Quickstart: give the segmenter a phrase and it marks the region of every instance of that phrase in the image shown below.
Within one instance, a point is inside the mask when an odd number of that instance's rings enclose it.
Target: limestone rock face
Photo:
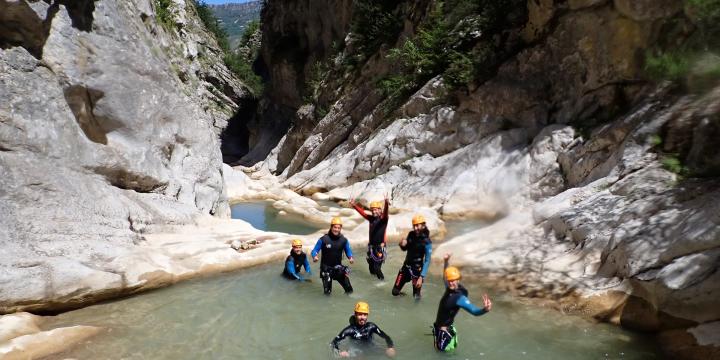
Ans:
[[[378,105],[384,99],[367,83],[388,69],[384,48],[361,65],[361,71],[337,82],[335,100],[323,111],[288,101],[280,102],[286,112],[295,111],[288,119],[288,131],[275,135],[279,143],[260,167],[278,173],[288,187],[319,199],[358,199],[363,202],[390,194],[395,208],[434,210],[446,218],[465,217],[498,220],[493,225],[440,245],[436,255],[448,250],[459,254],[455,261],[487,276],[494,275],[523,295],[560,299],[572,294],[583,299],[599,299],[595,317],[646,330],[665,330],[718,322],[718,311],[718,212],[717,151],[709,145],[717,138],[718,86],[701,96],[681,96],[670,87],[643,82],[642,54],[660,41],[658,30],[674,20],[684,21],[681,1],[576,0],[567,2],[528,1],[527,24],[507,37],[525,41],[500,64],[492,77],[455,94],[451,105],[441,78],[432,79],[389,116]],[[677,157],[694,179],[683,179],[662,165],[669,153]],[[317,59],[323,52],[311,52],[293,64],[306,66],[308,59]],[[411,35],[416,25],[409,17],[402,34]],[[277,78],[296,87],[298,79],[282,75]],[[293,63],[271,64],[279,69],[289,69]]]
[[[190,223],[201,213],[228,217],[229,211],[223,188],[219,135],[226,120],[237,110],[236,101],[248,94],[222,65],[203,66],[217,45],[202,32],[193,32],[199,22],[190,6],[181,1],[174,4],[175,24],[166,28],[156,23],[153,5],[149,0],[109,1],[48,2],[24,1],[0,2],[0,44],[0,174],[0,246],[0,311],[22,304],[47,304],[47,309],[71,307],[88,295],[112,291],[124,287],[125,277],[109,263],[142,242],[142,235],[164,225]]]

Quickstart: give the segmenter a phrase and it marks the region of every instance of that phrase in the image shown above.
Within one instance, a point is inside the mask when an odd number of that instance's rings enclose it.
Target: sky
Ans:
[[[252,1],[254,0],[204,0],[205,3],[210,4],[216,4],[235,3],[243,3]]]

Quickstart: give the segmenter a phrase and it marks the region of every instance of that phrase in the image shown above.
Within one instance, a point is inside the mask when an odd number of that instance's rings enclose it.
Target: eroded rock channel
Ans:
[[[22,352],[47,338],[65,338],[67,346],[97,334],[107,342],[114,326],[132,328],[86,309],[50,320],[23,313],[54,314],[198,277],[271,263],[235,276],[201,280],[128,300],[128,318],[161,313],[165,294],[184,304],[206,284],[221,298],[241,297],[244,288],[256,291],[252,278],[291,292],[271,274],[295,235],[311,246],[333,216],[342,216],[348,236],[356,247],[366,242],[367,224],[346,205],[353,198],[364,204],[388,195],[392,201],[388,240],[392,245],[409,230],[412,214],[423,213],[436,240],[434,268],[444,252],[452,252],[477,291],[488,288],[501,299],[499,322],[468,322],[468,351],[488,348],[477,324],[509,334],[512,310],[549,332],[570,333],[540,325],[545,322],[588,333],[600,346],[582,353],[623,357],[720,358],[720,159],[715,145],[720,131],[717,45],[702,37],[714,33],[711,6],[699,1],[322,1],[266,0],[258,32],[251,37],[262,41],[252,68],[264,80],[265,92],[255,94],[224,65],[225,51],[203,24],[194,1],[110,1],[0,0],[0,247],[0,313],[0,356],[46,356],[63,347],[38,348],[34,354]],[[231,218],[231,204],[268,201],[277,217],[303,222],[306,228],[276,231]],[[515,349],[536,357],[576,357],[537,334],[523,333],[533,341],[484,352],[489,357],[515,357]],[[659,80],[651,74],[697,44],[706,44],[686,59],[687,73]],[[569,313],[653,334],[653,341],[576,319],[548,320]],[[390,299],[382,299],[378,321],[399,322]],[[240,312],[217,324],[229,332],[247,320]],[[556,313],[515,305],[513,295],[561,312]],[[336,309],[339,328],[350,298],[326,303]],[[108,346],[115,351],[153,327],[144,328]],[[203,355],[236,354],[237,349],[211,345]],[[370,296],[382,298],[384,287],[364,280]],[[127,305],[114,301],[99,308],[109,312]],[[76,353],[91,357],[95,350],[86,343]],[[293,317],[270,305],[288,321],[311,321]],[[432,294],[419,307],[431,313]],[[315,300],[318,295],[300,287],[298,293]],[[312,340],[325,344],[325,333],[313,333]]]

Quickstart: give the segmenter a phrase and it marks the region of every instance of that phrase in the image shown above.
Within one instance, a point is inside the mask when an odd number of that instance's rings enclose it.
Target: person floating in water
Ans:
[[[369,271],[372,275],[376,275],[379,280],[384,280],[384,275],[381,268],[386,256],[385,243],[386,245],[386,232],[389,216],[388,207],[389,209],[389,202],[386,195],[383,203],[379,201],[374,201],[370,203],[371,214],[367,214],[363,207],[356,203],[354,199],[350,201],[351,206],[362,216],[369,222],[369,238],[367,256]],[[383,208],[381,211],[381,205]]]
[[[338,216],[331,219],[331,226],[329,231],[318,240],[311,253],[314,262],[318,262],[318,254],[322,251],[322,259],[320,265],[320,274],[323,284],[324,294],[329,295],[332,290],[332,280],[338,281],[347,294],[352,293],[353,289],[349,279],[349,268],[341,263],[343,251],[352,265],[354,262],[353,254],[348,241],[341,233],[342,227],[342,221]]]
[[[400,241],[399,245],[402,250],[407,252],[404,262],[398,273],[391,293],[396,296],[401,294],[401,290],[406,283],[411,281],[413,288],[413,296],[418,300],[421,296],[421,290],[424,278],[426,277],[430,263],[432,251],[432,246],[425,220],[422,215],[415,215],[412,219],[413,230],[408,233],[407,238]]]
[[[375,324],[367,321],[369,314],[369,304],[361,301],[356,303],[354,310],[354,314],[350,319],[350,325],[344,328],[332,341],[332,345],[340,357],[348,357],[350,354],[346,351],[340,351],[339,344],[344,338],[349,338],[364,344],[372,344],[373,335],[377,335],[381,337],[385,340],[387,346],[386,355],[390,357],[395,357],[395,351],[392,339]]]
[[[312,275],[309,262],[306,255],[302,250],[303,245],[301,239],[293,239],[291,243],[292,248],[285,261],[284,269],[282,275],[289,279],[302,281],[306,280],[300,273],[302,267],[304,267],[307,275]]]
[[[468,292],[459,282],[461,277],[460,272],[456,267],[448,266],[451,254],[445,254],[444,259],[444,278],[446,286],[446,290],[439,303],[436,320],[433,326],[434,345],[437,350],[442,351],[452,351],[456,348],[458,343],[456,330],[453,324],[456,315],[460,308],[465,310],[473,315],[478,316],[482,315],[490,311],[492,307],[492,303],[487,294],[483,294],[483,303],[484,307],[480,308],[471,303],[468,298]]]

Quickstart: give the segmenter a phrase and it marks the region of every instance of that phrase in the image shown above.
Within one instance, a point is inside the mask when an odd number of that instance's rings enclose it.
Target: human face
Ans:
[[[340,235],[342,227],[342,225],[336,224],[334,225],[332,225],[330,229],[332,234],[336,236]]]
[[[459,278],[458,280],[454,280],[448,281],[448,288],[452,290],[457,290],[459,286]]]
[[[363,326],[367,323],[368,315],[369,314],[364,313],[360,313],[356,312],[355,315],[355,317],[357,325],[362,326]]]
[[[371,208],[372,214],[377,217],[380,217],[382,213],[382,210],[379,208]]]
[[[417,224],[413,225],[413,228],[416,234],[420,234],[425,228],[425,223],[419,223],[421,224]]]
[[[292,249],[293,252],[298,255],[302,252],[302,246],[293,246]]]

